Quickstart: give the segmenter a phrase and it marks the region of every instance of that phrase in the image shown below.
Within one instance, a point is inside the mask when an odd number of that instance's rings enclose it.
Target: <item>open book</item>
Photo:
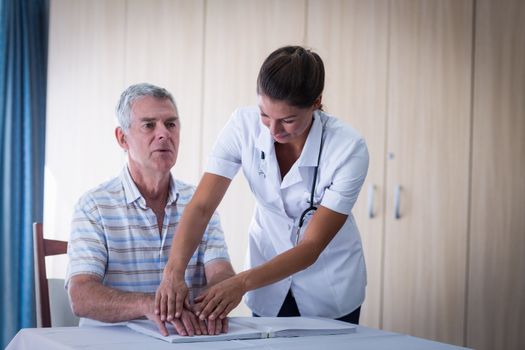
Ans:
[[[322,318],[298,317],[233,317],[229,319],[229,329],[228,333],[222,333],[218,335],[213,335],[179,336],[171,324],[167,324],[170,335],[166,337],[162,336],[154,323],[148,320],[134,320],[127,323],[128,327],[138,332],[172,343],[203,342],[227,340],[253,339],[279,337],[289,337],[342,334],[352,333],[356,331],[356,326],[345,322]]]

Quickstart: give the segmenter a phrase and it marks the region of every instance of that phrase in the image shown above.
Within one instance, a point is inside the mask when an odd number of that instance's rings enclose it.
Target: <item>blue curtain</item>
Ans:
[[[0,345],[3,349],[21,327],[35,327],[35,316],[32,241],[32,221],[42,221],[43,211],[43,191],[45,144],[45,119],[46,97],[47,61],[48,0],[0,0],[0,192],[0,272]]]

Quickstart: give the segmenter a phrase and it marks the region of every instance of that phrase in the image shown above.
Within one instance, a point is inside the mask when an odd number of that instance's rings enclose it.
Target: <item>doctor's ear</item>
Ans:
[[[128,146],[125,133],[121,127],[116,127],[115,132],[115,136],[119,145],[125,150],[129,149],[128,148]]]
[[[313,106],[312,106],[314,110],[321,110],[323,109],[322,102],[322,95],[321,93],[314,101]]]

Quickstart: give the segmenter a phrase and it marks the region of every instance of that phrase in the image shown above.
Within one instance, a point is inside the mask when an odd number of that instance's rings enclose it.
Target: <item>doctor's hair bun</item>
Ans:
[[[257,93],[268,97],[275,100],[284,101],[293,106],[303,108],[307,108],[312,106],[317,98],[322,94],[324,86],[325,73],[323,61],[318,54],[300,46],[285,46],[274,51],[267,57],[261,66],[257,80]]]

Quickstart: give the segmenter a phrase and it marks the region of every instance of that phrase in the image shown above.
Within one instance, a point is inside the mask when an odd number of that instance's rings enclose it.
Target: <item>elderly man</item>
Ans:
[[[180,217],[194,192],[194,187],[173,178],[170,172],[177,159],[180,131],[180,121],[176,105],[170,93],[164,89],[148,84],[139,84],[128,87],[122,94],[117,107],[118,126],[115,131],[117,142],[127,153],[128,161],[120,175],[84,194],[75,208],[68,251],[69,263],[66,283],[73,311],[77,316],[105,322],[117,322],[146,317],[156,323],[161,333],[168,336],[165,322],[171,322],[180,335],[216,334],[227,331],[227,321],[200,321],[191,310],[189,304],[178,319],[162,320],[154,310],[155,293],[161,281],[164,267],[167,261],[174,233]],[[186,282],[191,288],[195,297],[201,289],[234,275],[229,259],[218,215],[216,213],[207,228],[204,238],[193,256],[185,274]]]

